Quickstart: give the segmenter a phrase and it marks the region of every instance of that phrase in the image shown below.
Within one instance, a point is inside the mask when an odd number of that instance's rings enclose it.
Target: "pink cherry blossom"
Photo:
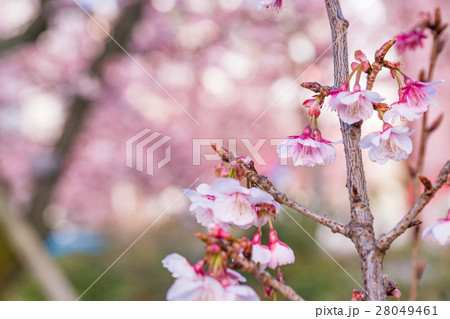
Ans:
[[[173,253],[164,258],[162,262],[164,267],[170,271],[175,279],[175,281],[168,291],[166,296],[167,300],[213,300],[217,301],[224,300],[260,300],[254,289],[244,285],[239,285],[239,281],[245,282],[247,280],[236,272],[230,269],[226,269],[226,275],[220,282],[216,279],[206,274],[200,269],[196,269],[196,266],[191,265],[183,256]]]
[[[391,105],[391,109],[390,109],[384,113],[383,118],[384,121],[394,123],[400,118],[405,120],[412,121],[418,119],[422,116],[423,112],[421,113],[417,112],[419,113],[414,112],[413,108],[410,107],[408,103],[400,101],[397,101]]]
[[[324,107],[332,108],[331,107],[331,105],[335,98],[342,92],[346,92],[348,89],[348,82],[344,82],[337,90],[329,90],[326,95],[331,97],[326,101],[324,103]]]
[[[308,99],[304,101],[303,105],[307,108],[309,109],[308,112],[309,116],[314,117],[312,116],[319,117],[320,113],[321,113],[320,108],[321,110],[320,105],[318,99],[314,98],[312,99]]]
[[[312,167],[316,165],[323,165],[331,163],[335,160],[336,152],[330,141],[328,141],[322,138],[319,130],[315,129],[313,137],[311,128],[307,126],[300,136],[289,136],[287,140],[281,143],[277,146],[277,150],[279,158],[285,158],[292,157],[295,166],[308,166]]]
[[[212,194],[211,186],[206,184],[202,184],[198,186],[196,191],[185,189],[184,193],[192,202],[190,206],[189,210],[195,214],[198,223],[206,227],[213,223],[217,224],[217,225],[226,229],[227,225],[214,218],[213,211],[212,209],[215,198]]]
[[[423,233],[422,238],[424,238],[429,235],[431,235],[434,241],[441,245],[445,245],[450,243],[450,210],[449,208],[447,217],[443,219],[438,219],[438,221],[432,225],[426,228]]]
[[[442,81],[429,82],[413,81],[411,78],[407,77],[405,79],[405,86],[399,90],[400,101],[407,103],[413,112],[421,114],[428,110],[428,105],[433,104],[438,104],[430,97],[437,95],[437,90],[432,86],[442,82]]]
[[[380,164],[386,163],[388,159],[398,161],[406,159],[412,151],[412,140],[408,137],[414,133],[414,131],[409,131],[408,127],[397,126],[393,126],[387,123],[383,124],[383,130],[379,132],[373,132],[364,137],[360,142],[360,148],[371,148],[369,152],[369,156],[371,160]]]
[[[264,203],[273,204],[274,200],[272,196],[256,187],[248,188],[242,187],[237,180],[229,178],[220,178],[211,185],[211,189],[213,190],[213,194],[216,198],[214,202],[212,210],[213,210],[214,218],[223,223],[236,226],[241,228],[246,229],[253,225],[258,225],[259,217],[257,213],[255,205],[259,203]]]
[[[294,263],[295,259],[294,253],[290,247],[286,244],[280,241],[275,230],[271,229],[269,232],[269,248],[271,252],[271,258],[267,266],[274,269],[278,266]]]
[[[282,0],[258,0],[257,7],[258,11],[259,10],[263,8],[266,8],[270,10],[273,10],[277,12],[281,10],[282,4]]]
[[[405,52],[407,50],[414,50],[418,47],[423,47],[423,40],[427,37],[424,33],[424,29],[420,28],[416,29],[414,29],[407,33],[403,33],[396,36],[397,40],[396,43],[396,47],[399,53],[401,54]]]
[[[360,62],[361,63],[354,62],[350,65],[353,70],[361,65],[362,65],[362,71],[366,72],[370,67],[370,63],[366,56],[361,50],[357,50],[354,55],[356,60]]]
[[[381,103],[384,99],[379,94],[370,90],[361,90],[360,85],[356,82],[353,92],[342,92],[338,94],[331,104],[331,111],[337,110],[338,113],[341,120],[349,124],[355,123],[361,120],[366,120],[370,118],[373,112],[373,103]]]
[[[167,300],[225,300],[225,292],[221,284],[212,277],[206,276],[200,271],[196,271],[194,267],[181,255],[174,253],[164,258],[162,262],[164,267],[170,271],[175,279],[175,281],[168,291],[166,296]]]
[[[260,232],[259,230],[255,232],[252,242],[252,260],[257,263],[259,262],[264,268],[267,264],[268,264],[271,259],[271,252],[268,246],[264,245],[261,244],[261,230]]]

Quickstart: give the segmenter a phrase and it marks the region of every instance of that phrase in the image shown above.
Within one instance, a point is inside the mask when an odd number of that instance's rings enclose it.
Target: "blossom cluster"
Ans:
[[[237,272],[227,267],[227,255],[217,244],[214,243],[207,245],[205,257],[193,265],[187,261],[187,259],[177,253],[173,253],[165,257],[162,262],[164,267],[167,268],[175,279],[175,281],[168,291],[166,296],[167,300],[175,301],[180,300],[205,300],[244,301],[255,301],[260,299],[257,294],[250,286],[238,284],[241,282],[246,282],[245,278]],[[211,238],[236,240],[227,232],[215,225],[209,227]],[[209,267],[205,266],[209,263]]]
[[[213,240],[217,239],[226,241],[225,245],[237,245],[243,256],[264,268],[268,267],[272,269],[295,262],[295,257],[293,251],[288,245],[279,240],[277,233],[273,226],[273,221],[281,208],[271,195],[258,188],[247,183],[247,187],[242,186],[240,181],[244,176],[236,161],[229,163],[221,163],[216,166],[216,174],[218,178],[211,184],[200,184],[196,190],[184,190],[185,195],[191,200],[190,211],[195,215],[198,223],[208,228],[210,235],[198,235],[207,245],[204,258],[192,265],[183,257],[177,254],[172,254],[163,259],[163,264],[172,274],[176,280],[167,293],[167,300],[259,300],[258,295],[248,286],[240,285],[239,281],[244,282],[245,278],[227,266],[228,254]],[[257,227],[252,241],[244,237],[238,240],[228,233],[228,229],[233,228],[247,229],[253,226]],[[269,242],[267,246],[261,243],[262,227],[269,221]],[[265,287],[266,295],[271,296],[271,287]],[[208,271],[204,270],[206,263],[209,263]]]
[[[361,148],[369,148],[369,158],[373,161],[384,165],[389,159],[397,161],[404,160],[412,153],[412,142],[409,136],[415,133],[404,126],[397,126],[397,120],[403,120],[412,121],[420,118],[428,109],[429,105],[438,104],[431,98],[437,94],[437,90],[433,86],[442,81],[429,82],[414,81],[401,71],[401,64],[397,62],[385,63],[391,70],[392,75],[399,85],[398,100],[390,105],[383,103],[384,98],[374,91],[360,88],[360,77],[363,72],[370,72],[371,64],[363,52],[359,50],[355,52],[355,61],[351,64],[352,72],[348,79],[336,90],[329,90],[326,94],[320,93],[313,99],[306,100],[303,104],[308,110],[309,124],[300,136],[289,136],[286,141],[279,144],[277,150],[280,158],[292,157],[294,165],[310,166],[330,164],[335,160],[336,154],[333,143],[322,138],[318,125],[318,121],[323,105],[328,106],[331,111],[336,111],[341,121],[350,125],[370,119],[375,110],[382,121],[382,130],[371,133],[364,137],[359,144]],[[356,74],[356,79],[352,90],[348,91],[350,80]],[[403,76],[403,84],[399,76]],[[316,128],[311,128],[312,122]],[[328,97],[328,102],[324,100]]]

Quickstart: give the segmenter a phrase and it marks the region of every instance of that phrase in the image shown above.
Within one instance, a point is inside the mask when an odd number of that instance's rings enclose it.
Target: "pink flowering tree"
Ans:
[[[352,300],[386,300],[389,295],[399,300],[402,294],[393,281],[388,281],[383,271],[383,259],[394,241],[411,228],[418,230],[421,223],[419,214],[442,186],[448,181],[450,162],[445,163],[434,181],[422,176],[424,151],[428,137],[440,124],[442,116],[431,124],[427,124],[427,111],[435,103],[432,98],[437,94],[436,87],[441,81],[432,82],[432,74],[445,41],[442,35],[446,25],[442,24],[439,9],[433,15],[424,15],[420,23],[410,31],[382,44],[372,60],[359,50],[354,53],[354,62],[348,65],[347,30],[349,24],[344,17],[338,0],[324,0],[331,28],[334,64],[334,85],[324,85],[314,82],[301,83],[303,87],[312,91],[314,95],[304,102],[308,124],[299,135],[291,135],[277,147],[278,157],[291,158],[294,166],[330,165],[339,155],[346,157],[347,183],[350,205],[349,220],[343,223],[303,206],[276,188],[269,178],[258,173],[254,163],[243,156],[239,156],[215,144],[211,145],[223,161],[216,165],[217,180],[210,185],[202,184],[195,190],[184,190],[191,203],[190,210],[201,225],[207,227],[208,233],[195,235],[206,244],[204,257],[193,264],[177,253],[167,255],[162,265],[170,271],[175,280],[167,293],[167,300],[259,300],[258,294],[249,286],[242,284],[246,280],[236,270],[246,272],[254,276],[264,284],[266,297],[276,299],[278,293],[291,300],[303,300],[300,292],[295,292],[286,282],[281,267],[295,262],[295,253],[276,231],[276,217],[286,206],[328,228],[338,236],[344,236],[353,242],[359,256],[364,290],[353,290]],[[408,126],[408,122],[422,119],[421,136],[417,166],[408,161],[412,182],[417,190],[411,208],[391,229],[380,235],[376,235],[373,227],[374,215],[370,208],[361,150],[367,148],[370,160],[382,165],[389,161],[407,161],[414,148],[411,136],[417,132]],[[400,53],[420,47],[428,31],[433,35],[433,47],[427,76],[423,74],[417,79],[405,73],[401,62],[387,59],[387,54],[394,45]],[[321,112],[332,112],[336,114],[336,125],[340,125],[345,154],[337,154],[332,142],[324,138],[322,133],[326,128],[319,126]],[[423,236],[432,236],[438,244],[444,245],[450,243],[450,209],[447,217],[440,219],[423,232]],[[373,90],[378,74],[383,71],[390,72],[393,84],[398,86],[398,99],[388,102],[381,93]],[[379,129],[361,138],[361,128],[366,120],[375,116],[379,117]],[[256,8],[280,12],[282,0],[259,0]],[[256,230],[252,239],[232,235],[235,228]],[[418,236],[412,244],[418,248]],[[421,277],[415,271],[413,281]],[[268,240],[268,245],[261,244],[263,238]],[[268,232],[262,229],[268,223]]]

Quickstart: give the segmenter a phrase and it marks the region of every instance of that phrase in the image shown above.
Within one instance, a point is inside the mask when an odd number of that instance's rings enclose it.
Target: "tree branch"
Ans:
[[[285,194],[278,190],[267,177],[258,174],[252,162],[249,163],[240,158],[235,158],[235,156],[227,150],[213,143],[212,146],[217,153],[224,162],[228,162],[235,160],[241,169],[245,177],[252,181],[257,187],[265,191],[272,196],[278,202],[291,208],[309,218],[331,229],[335,233],[340,233],[348,237],[348,226],[333,220],[325,215],[321,215],[303,206],[291,199]]]
[[[259,268],[256,263],[247,259],[239,254],[233,247],[229,246],[225,246],[224,248],[229,256],[231,258],[241,266],[239,269],[248,273],[252,275],[265,285],[270,287],[279,292],[289,300],[298,301],[304,301],[304,299],[295,292],[291,287],[286,285],[282,283],[276,279],[268,272]]]
[[[429,201],[433,198],[436,193],[443,185],[446,181],[450,172],[450,161],[448,161],[443,167],[440,172],[438,177],[433,185],[430,189],[425,189],[413,206],[409,211],[395,227],[387,233],[382,235],[378,240],[380,248],[384,251],[388,249],[394,240],[406,231],[410,227],[411,223],[414,219],[423,209]]]
[[[377,248],[373,225],[373,217],[370,210],[366,186],[366,182],[361,151],[359,144],[361,136],[361,122],[350,125],[340,121],[346,160],[347,174],[347,186],[349,193],[351,220],[349,224],[349,236],[355,245],[359,255],[362,273],[362,277],[364,286],[367,296],[364,300],[386,300],[386,294],[382,278],[382,265],[384,253]],[[333,44],[334,79],[335,88],[348,79],[348,53],[347,34],[348,22],[344,17],[341,9],[339,0],[325,0],[325,4],[330,24]]]
[[[291,287],[284,284],[284,278],[276,279],[270,273],[259,267],[256,263],[251,260],[251,246],[250,241],[246,238],[248,244],[243,245],[237,242],[237,238],[227,239],[213,235],[196,234],[196,237],[205,242],[208,246],[215,245],[219,246],[222,251],[226,253],[227,257],[231,258],[232,262],[228,267],[246,272],[252,275],[265,285],[281,293],[288,299],[296,301],[304,301],[304,299],[295,292]]]

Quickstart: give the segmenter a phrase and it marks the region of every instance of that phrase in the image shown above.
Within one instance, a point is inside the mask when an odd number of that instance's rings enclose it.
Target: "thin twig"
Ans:
[[[253,162],[247,162],[240,158],[236,158],[235,160],[243,172],[243,175],[253,182],[258,187],[270,194],[276,201],[289,207],[309,218],[331,229],[335,233],[340,233],[348,237],[348,226],[333,220],[325,215],[321,215],[303,206],[291,199],[285,194],[277,189],[269,179],[263,175],[259,175],[253,165]],[[227,150],[215,144],[212,144],[214,149],[223,161],[230,162],[230,158],[235,159],[234,155]]]
[[[248,273],[252,275],[260,281],[265,285],[270,287],[279,292],[289,300],[298,301],[304,301],[304,299],[300,296],[289,286],[282,283],[278,280],[273,277],[270,273],[264,270],[259,268],[257,264],[243,257],[231,246],[227,246],[223,248],[226,249],[228,255],[236,262],[241,265],[240,270]]]
[[[427,121],[428,119],[428,112],[424,112],[421,124],[421,135],[416,167],[411,175],[413,182],[413,200],[416,202],[420,194],[421,186],[421,182],[417,177],[423,173],[427,144],[431,134],[439,124],[439,120],[434,122],[437,123],[436,127],[428,127]],[[418,262],[419,256],[420,244],[421,240],[420,235],[420,223],[414,230],[412,241],[412,249],[411,258],[412,270],[409,296],[409,300],[413,301],[417,299],[419,282],[424,266],[423,262]],[[433,37],[433,41],[427,77],[426,79],[421,79],[419,80],[428,82],[432,81],[433,76],[438,56],[441,51],[439,47],[441,43],[445,43],[441,38],[441,34],[444,29],[441,29],[440,20],[440,11],[438,7],[435,11],[435,19],[433,27],[429,24]],[[421,76],[425,78],[424,71]]]
[[[438,177],[431,188],[424,191],[414,205],[409,211],[395,227],[387,233],[382,235],[378,240],[380,248],[384,251],[388,249],[394,240],[402,234],[409,228],[414,219],[423,209],[426,205],[434,196],[439,189],[443,186],[447,179],[450,172],[450,161],[448,161],[443,167],[440,172]]]
[[[268,272],[258,267],[257,263],[253,262],[248,252],[239,244],[234,241],[222,238],[218,238],[210,235],[197,234],[197,237],[209,245],[218,245],[232,261],[232,265],[228,266],[233,269],[237,269],[248,273],[252,275],[266,286],[270,287],[275,290],[278,291],[288,299],[296,301],[304,301],[304,299],[300,296],[289,286],[285,285],[283,276],[279,268],[279,275],[278,279],[274,277]]]

